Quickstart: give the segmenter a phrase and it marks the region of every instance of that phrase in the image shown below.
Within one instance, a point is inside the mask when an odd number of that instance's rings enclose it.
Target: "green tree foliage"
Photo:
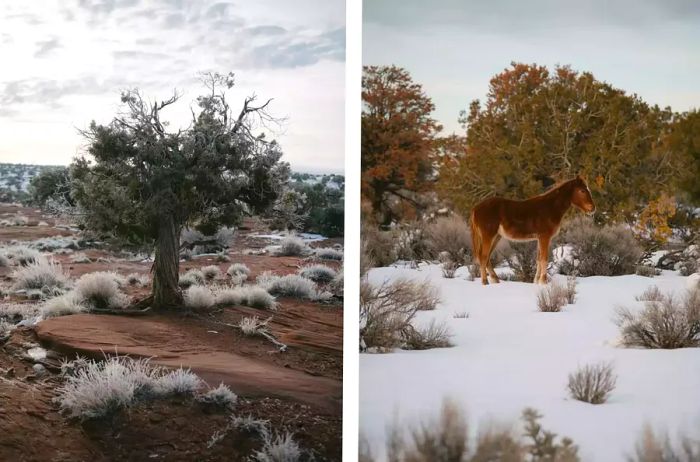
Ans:
[[[31,179],[29,189],[30,201],[34,204],[40,206],[44,206],[49,199],[57,201],[67,205],[74,206],[75,202],[71,194],[71,182],[69,169],[66,167],[47,167]]]
[[[264,210],[274,202],[289,174],[289,165],[279,161],[282,153],[278,144],[252,132],[256,124],[274,121],[266,110],[270,101],[258,106],[254,105],[255,97],[246,98],[240,111],[235,114],[226,98],[226,91],[234,85],[233,75],[208,74],[201,77],[207,91],[197,99],[190,127],[175,132],[167,131],[167,124],[161,117],[164,110],[178,101],[180,95],[174,94],[168,101],[148,102],[136,89],[122,93],[123,112],[107,125],[91,124],[84,134],[89,143],[88,151],[92,159],[82,158],[76,159],[70,170],[74,179],[74,197],[85,212],[85,222],[88,228],[138,241],[153,242],[155,246],[153,294],[145,303],[156,308],[181,306],[182,297],[178,287],[179,235],[183,226],[193,226],[205,234],[212,234],[220,226],[234,225],[243,215]]]
[[[363,104],[361,125],[362,195],[370,204],[380,223],[386,224],[410,211],[422,208],[420,193],[431,189],[434,178],[434,138],[442,128],[431,116],[434,106],[431,100],[423,91],[421,85],[414,83],[407,71],[395,66],[367,66],[363,68],[362,87],[362,98]]]
[[[474,100],[461,119],[467,129],[465,143],[447,143],[440,175],[439,193],[464,213],[486,196],[499,195],[515,198],[525,198],[542,192],[557,181],[570,178],[579,173],[587,177],[598,209],[597,218],[603,221],[630,219],[647,203],[665,193],[672,195],[677,189],[678,172],[682,169],[682,159],[669,149],[664,140],[669,131],[673,116],[670,110],[648,105],[637,96],[628,94],[594,78],[593,74],[576,72],[567,66],[557,67],[551,72],[543,66],[514,63],[510,67],[491,79],[489,92],[485,104]]]
[[[337,189],[328,186],[328,182],[316,182],[312,184],[308,184],[301,181],[291,183],[291,187],[295,190],[304,195],[305,199],[306,208],[308,215],[305,223],[304,230],[310,232],[319,233],[328,237],[338,237],[344,235],[344,194],[342,188],[344,184],[334,183],[339,185]]]

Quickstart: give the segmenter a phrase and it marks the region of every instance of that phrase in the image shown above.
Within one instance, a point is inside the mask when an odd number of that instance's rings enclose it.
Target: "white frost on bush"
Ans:
[[[15,280],[14,289],[18,290],[25,289],[64,288],[68,282],[68,276],[63,270],[60,264],[43,259],[39,259],[23,267],[16,270],[12,275]]]
[[[195,310],[200,310],[210,308],[215,304],[216,300],[214,295],[210,289],[204,286],[194,285],[188,288],[184,293],[184,298],[185,306]]]
[[[122,308],[128,305],[130,301],[128,296],[120,291],[120,283],[126,284],[126,280],[119,274],[112,272],[95,272],[85,274],[79,278],[75,285],[74,293],[77,299],[80,303],[91,309],[113,309]]]
[[[44,319],[80,313],[86,311],[86,307],[82,305],[74,292],[70,292],[64,295],[50,299],[41,306],[41,313]]]
[[[322,264],[316,264],[301,268],[299,271],[299,275],[303,277],[319,283],[327,283],[332,281],[337,275],[337,273],[334,269]]]
[[[264,288],[256,286],[240,286],[242,287],[224,288],[220,288],[215,291],[215,299],[217,305],[241,305],[261,309],[271,310],[276,308],[275,298],[267,292]]]
[[[215,265],[210,265],[201,268],[201,271],[207,281],[210,281],[219,278],[221,275],[221,271],[219,267]]]
[[[206,393],[199,395],[197,399],[203,402],[216,405],[223,408],[229,409],[233,408],[239,398],[229,387],[222,383],[218,387],[208,390]]]
[[[338,261],[343,260],[343,251],[332,248],[317,248],[314,252],[316,258],[321,259],[330,260],[334,260]]]
[[[262,433],[263,441],[263,446],[261,450],[255,452],[253,459],[258,462],[296,462],[300,460],[302,452],[297,442],[293,438],[292,434],[287,432],[283,434],[275,434],[274,436],[269,432]]]
[[[189,394],[193,394],[203,387],[204,383],[199,377],[188,369],[186,370],[181,368],[167,372],[156,378],[152,386],[153,392],[157,395]]]
[[[312,281],[296,274],[291,274],[283,276],[278,276],[269,272],[265,272],[258,276],[257,281],[259,285],[267,290],[271,294],[277,296],[285,296],[313,300],[318,300],[324,297],[324,294],[319,294],[316,288],[316,284]]]
[[[197,269],[190,269],[183,274],[179,276],[179,283],[180,287],[186,288],[195,285],[201,285],[205,283],[205,277],[202,271]]]
[[[275,250],[274,254],[278,256],[303,256],[307,255],[311,252],[311,248],[304,242],[304,240],[295,235],[288,235],[280,241],[279,247]]]

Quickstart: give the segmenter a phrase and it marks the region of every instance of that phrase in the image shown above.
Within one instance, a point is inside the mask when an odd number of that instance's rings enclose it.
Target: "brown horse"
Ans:
[[[521,241],[538,240],[538,261],[534,283],[546,284],[549,247],[552,238],[558,233],[563,216],[572,205],[587,213],[593,213],[595,209],[590,190],[585,180],[578,176],[576,178],[559,184],[543,194],[521,201],[494,197],[486,199],[475,206],[471,214],[471,222],[473,253],[480,266],[482,284],[488,284],[487,271],[494,283],[500,282],[490,260],[493,250],[502,237],[510,240]]]

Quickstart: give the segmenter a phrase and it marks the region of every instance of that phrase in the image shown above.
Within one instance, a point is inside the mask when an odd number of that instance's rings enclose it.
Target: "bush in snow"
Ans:
[[[217,387],[209,390],[205,393],[197,397],[198,400],[204,403],[213,405],[225,409],[232,409],[235,405],[239,397],[235,393],[231,391],[229,387],[222,383]]]
[[[44,259],[40,259],[14,271],[13,276],[15,280],[13,288],[19,290],[63,288],[68,282],[68,276],[63,270],[60,264],[52,261],[50,262]]]
[[[420,283],[401,279],[375,286],[363,281],[360,290],[360,335],[368,348],[394,348],[404,346],[415,332],[412,321],[418,311],[434,309],[439,301],[437,291],[427,282]]]
[[[630,462],[695,462],[700,461],[700,440],[689,438],[685,436],[681,436],[680,441],[680,445],[674,445],[670,440],[668,436],[657,435],[648,424],[643,427],[641,438],[636,442],[634,455],[626,459]]]
[[[185,288],[189,287],[193,285],[202,285],[205,283],[206,279],[202,271],[195,269],[191,269],[179,276],[179,281],[178,283],[180,287]]]
[[[576,286],[577,288],[577,280],[575,276],[567,276],[567,280],[565,288],[565,292],[566,300],[568,304],[574,304],[576,299],[577,291]]]
[[[569,245],[571,250],[569,258],[561,263],[559,270],[565,274],[576,274],[580,276],[614,276],[626,274],[634,274],[636,267],[643,255],[643,250],[635,239],[633,232],[624,226],[620,225],[599,227],[595,225],[591,219],[577,217],[569,223],[558,239]]]
[[[442,274],[444,278],[450,279],[454,278],[457,270],[461,267],[460,263],[457,263],[453,261],[447,261],[441,264],[441,268]]]
[[[398,259],[394,247],[394,233],[387,231],[380,231],[363,222],[361,233],[361,274],[363,274],[369,269],[375,267],[385,267],[391,265]]]
[[[445,323],[437,323],[434,319],[426,326],[416,327],[407,330],[405,341],[403,348],[409,350],[421,350],[437,348],[444,348],[452,346],[450,339],[452,335]]]
[[[610,394],[614,389],[616,384],[616,377],[613,371],[612,365],[608,363],[601,363],[593,365],[587,365],[569,374],[567,388],[571,397],[577,400],[593,404],[601,404],[607,401]]]
[[[396,255],[399,260],[403,260],[413,262],[427,258],[430,256],[429,244],[426,238],[425,226],[419,222],[407,224],[398,229],[395,234],[394,247]]]
[[[661,274],[661,270],[658,269],[650,265],[637,265],[635,268],[635,274],[641,276],[648,277],[652,278]]]
[[[441,217],[427,227],[427,239],[432,259],[436,259],[441,252],[446,252],[450,262],[455,263],[468,263],[472,261],[471,233],[468,225],[466,221],[457,215],[452,215],[448,217]]]
[[[499,461],[522,462],[579,462],[578,449],[569,438],[562,438],[559,442],[555,433],[544,430],[539,422],[542,416],[533,409],[523,410],[522,418],[525,423],[524,441],[508,427],[496,428],[492,426],[478,432],[472,445],[468,423],[461,408],[455,403],[449,400],[445,400],[438,418],[425,421],[407,430],[394,423],[389,429],[389,435],[387,439],[387,460],[396,461],[427,462],[437,461],[472,462]],[[374,460],[366,444],[360,447],[360,461],[369,462]]]
[[[123,281],[123,277],[113,272],[95,272],[85,274],[79,278],[75,285],[74,293],[77,300],[82,304],[91,309],[107,309],[122,308],[129,304],[129,298],[119,290],[119,282]]]
[[[657,286],[650,286],[642,293],[634,298],[638,301],[651,301],[658,302],[663,300],[664,296],[658,288]]]
[[[498,250],[492,258],[503,258],[508,267],[513,271],[513,279],[520,282],[533,282],[537,269],[537,242],[505,242],[500,250]]]
[[[633,311],[626,308],[619,308],[616,321],[621,331],[621,342],[624,346],[631,347],[670,349],[700,346],[700,290],[689,290],[684,297],[680,300],[672,295],[661,295],[655,293],[646,301],[643,309],[639,311]]]
[[[41,307],[41,314],[46,319],[61,316],[80,313],[86,311],[87,309],[80,301],[74,292],[69,292],[67,294],[47,300]]]
[[[325,265],[319,264],[315,264],[317,265],[312,265],[301,268],[299,271],[300,276],[311,280],[318,283],[329,283],[336,277],[337,273],[335,270]]]
[[[311,251],[310,247],[300,238],[295,235],[289,235],[282,239],[280,242],[279,248],[275,251],[275,255],[280,256],[307,256]]]
[[[544,287],[540,288],[537,294],[537,303],[538,309],[542,312],[560,312],[563,306],[567,304],[567,288],[552,281]]]
[[[202,268],[201,267],[201,271],[204,276],[205,280],[210,281],[220,277],[221,273],[221,271],[219,267],[215,265],[210,265]]]
[[[322,260],[332,260],[339,261],[343,260],[343,251],[337,249],[331,248],[316,248],[314,252],[315,257]]]
[[[215,304],[216,300],[214,295],[210,289],[204,286],[192,285],[183,294],[185,306],[194,310],[202,310],[210,308]]]

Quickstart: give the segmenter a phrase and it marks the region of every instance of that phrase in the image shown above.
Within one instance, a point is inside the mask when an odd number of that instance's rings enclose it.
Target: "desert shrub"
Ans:
[[[533,241],[527,242],[506,242],[499,251],[500,255],[504,260],[507,265],[513,272],[513,279],[522,282],[532,282],[536,273],[537,267],[537,242]],[[499,258],[495,254],[492,258]]]
[[[637,265],[635,268],[635,274],[640,276],[652,278],[661,274],[661,270],[658,269],[650,265]]]
[[[574,304],[576,299],[577,291],[576,286],[577,288],[577,280],[575,276],[569,275],[571,276],[567,276],[567,280],[565,288],[566,303],[570,304]]]
[[[430,257],[430,250],[424,227],[420,222],[403,225],[395,234],[394,246],[397,259],[408,261],[415,261],[425,259]]]
[[[239,322],[239,327],[241,331],[244,335],[252,336],[260,334],[260,329],[265,327],[268,321],[266,320],[261,321],[256,315],[252,317],[243,317]]]
[[[412,321],[417,311],[434,309],[439,301],[437,290],[427,282],[419,283],[401,279],[391,282],[386,282],[379,286],[373,286],[366,282],[361,283],[360,296],[360,334],[367,347],[386,348],[404,347],[411,338],[416,338],[415,330]]]
[[[672,295],[660,295],[656,292],[644,302],[644,308],[640,311],[633,311],[622,307],[618,309],[616,322],[620,329],[621,335],[621,343],[628,347],[635,347],[669,349],[689,347],[696,347],[700,345],[700,290],[690,290],[680,300]]]
[[[216,254],[215,259],[218,262],[230,262],[231,260],[231,258],[223,251]]]
[[[13,277],[15,281],[13,288],[17,290],[62,288],[68,283],[68,276],[63,270],[60,264],[52,261],[48,261],[44,259],[39,260],[28,264],[26,266],[19,268],[13,272]]]
[[[298,275],[292,274],[281,276],[263,273],[262,277],[258,277],[257,282],[271,294],[277,296],[285,296],[313,300],[318,299],[318,293],[314,282]]]
[[[228,275],[233,276],[237,274],[243,274],[247,276],[249,276],[251,271],[250,270],[245,264],[239,263],[235,263],[231,265],[230,265],[226,272],[227,272]]]
[[[80,313],[86,311],[86,307],[82,305],[74,292],[70,292],[61,296],[55,297],[48,300],[41,306],[41,313],[44,319],[61,316]]]
[[[204,382],[195,374],[188,369],[179,368],[164,373],[156,377],[151,386],[152,392],[157,395],[186,395],[195,393],[204,386]]]
[[[73,255],[72,255],[70,259],[72,263],[81,264],[85,263],[89,263],[92,261],[86,254],[82,253],[77,253]]]
[[[218,387],[210,389],[206,393],[199,395],[197,399],[202,402],[216,406],[221,408],[230,410],[234,407],[239,397],[235,393],[231,391],[229,387],[222,383]]]
[[[569,223],[558,239],[570,246],[570,258],[560,265],[560,272],[567,274],[576,274],[580,276],[614,276],[626,274],[633,274],[643,254],[643,250],[635,239],[632,231],[621,225],[598,227],[590,219],[576,218]]]
[[[210,265],[201,268],[201,271],[206,281],[210,281],[220,277],[221,275],[221,271],[219,267],[215,265]]]
[[[363,275],[369,268],[378,267],[386,267],[396,262],[397,258],[396,252],[394,246],[395,233],[391,231],[382,231],[374,228],[368,225],[363,225],[361,233],[361,269],[363,269]]]
[[[193,285],[183,292],[185,306],[194,310],[202,310],[210,308],[216,303],[216,298],[210,289],[204,286],[197,285]]]
[[[120,408],[130,406],[140,394],[144,394],[150,391],[159,370],[155,368],[150,368],[147,360],[133,360],[127,357],[120,357],[116,356],[100,362],[82,359],[80,366],[72,370],[72,374],[66,375],[66,382],[58,388],[58,395],[56,399],[62,412],[74,418],[87,419],[102,417],[111,413]]]
[[[593,404],[601,404],[606,402],[610,394],[614,390],[616,383],[616,377],[613,371],[612,363],[600,363],[599,364],[587,365],[569,374],[567,388],[571,397],[577,400]]]
[[[460,268],[460,264],[453,261],[447,261],[441,264],[441,268],[442,274],[444,278],[451,279],[455,277],[456,271]]]
[[[642,293],[634,298],[638,301],[653,301],[657,302],[663,300],[664,296],[657,286],[650,286]]]
[[[330,248],[315,248],[314,253],[315,257],[322,260],[330,260],[339,261],[343,260],[343,251],[338,249]]]
[[[19,265],[24,266],[37,262],[44,259],[40,252],[35,249],[30,248],[25,246],[14,246],[5,250],[5,255],[12,260],[15,264]]]
[[[64,237],[59,236],[55,237],[50,237],[42,238],[32,242],[30,245],[38,250],[46,252],[53,252],[60,249],[67,249],[76,250],[80,248],[80,245],[77,239],[69,237]]]
[[[77,299],[89,309],[103,309],[122,308],[130,303],[128,297],[119,290],[121,276],[112,272],[95,272],[85,274],[79,278],[75,285],[74,293]]]
[[[556,439],[557,435],[550,431],[544,430],[539,422],[542,416],[535,410],[531,408],[526,408],[521,415],[525,423],[525,435],[528,441],[524,447],[528,454],[530,462],[543,462],[547,461],[556,462],[579,462],[578,452],[578,448],[571,439],[564,437],[558,443]]]
[[[540,288],[537,294],[537,303],[538,309],[542,312],[560,312],[562,308],[566,305],[568,300],[567,295],[567,288],[552,281],[544,287]]]
[[[302,239],[295,235],[288,235],[280,241],[279,248],[275,251],[275,255],[280,256],[305,256],[311,253],[311,249]]]
[[[452,335],[445,323],[439,323],[433,320],[426,326],[416,327],[407,331],[407,335],[403,348],[409,350],[421,350],[437,348],[446,348],[452,346],[450,339]]]
[[[261,433],[263,440],[263,446],[253,454],[252,459],[257,462],[298,462],[301,458],[302,452],[298,444],[293,438],[292,434],[288,433],[280,434],[272,434],[269,430]]]
[[[450,215],[452,216],[438,218],[436,221],[428,226],[426,232],[428,244],[432,258],[435,259],[442,252],[446,252],[449,256],[449,261],[456,263],[469,263],[472,259],[471,236],[469,227],[466,221],[457,215]]]
[[[680,446],[672,444],[668,436],[657,435],[648,424],[643,427],[641,438],[636,442],[634,455],[627,458],[628,462],[695,462],[700,461],[700,441],[689,438],[685,436],[681,436]]]
[[[143,287],[148,285],[150,281],[148,276],[137,273],[131,273],[126,276],[126,282],[131,286]]]
[[[205,276],[201,270],[191,269],[182,274],[179,277],[179,286],[183,288],[187,288],[193,285],[201,285],[205,284],[206,280]]]
[[[303,277],[311,280],[318,283],[329,283],[336,277],[337,273],[335,270],[325,265],[319,264],[304,267],[299,270],[299,275]]]
[[[215,293],[215,301],[217,305],[241,305],[261,309],[272,310],[276,308],[275,298],[262,287],[254,286],[242,286],[244,287],[226,288],[218,289]]]
[[[9,267],[11,264],[10,260],[6,255],[2,254],[0,254],[0,267]]]
[[[340,297],[344,297],[344,273],[341,269],[337,274],[335,278],[329,283],[328,290],[335,296]]]
[[[395,423],[390,427],[387,443],[387,460],[394,461],[427,462],[480,462],[493,461],[522,462],[578,462],[578,449],[569,438],[563,438],[559,442],[555,433],[544,430],[539,422],[542,416],[532,409],[523,410],[522,418],[525,423],[525,440],[520,439],[508,426],[499,429],[492,426],[480,430],[473,445],[469,437],[469,426],[463,412],[453,401],[444,400],[439,416],[407,429]],[[369,462],[374,461],[366,443],[360,452],[362,461]]]

